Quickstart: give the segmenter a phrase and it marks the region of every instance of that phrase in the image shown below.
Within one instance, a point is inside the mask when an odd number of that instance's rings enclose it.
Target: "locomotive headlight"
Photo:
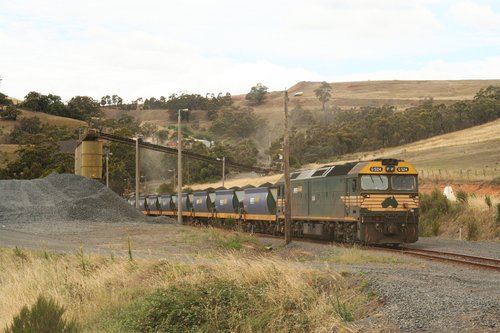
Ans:
[[[395,171],[395,167],[393,166],[386,166],[386,172],[393,172]]]

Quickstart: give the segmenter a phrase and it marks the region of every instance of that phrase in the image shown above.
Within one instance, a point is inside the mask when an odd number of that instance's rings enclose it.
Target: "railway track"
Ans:
[[[500,260],[492,258],[475,256],[457,253],[434,250],[422,249],[403,247],[394,247],[371,245],[373,246],[365,246],[365,248],[375,250],[391,252],[406,255],[410,255],[436,261],[447,262],[475,267],[485,269],[495,270],[500,272]],[[325,245],[334,244],[346,246],[351,246],[354,244],[344,243],[337,243],[330,240],[313,239],[305,238],[292,237],[293,242],[300,242],[321,244]],[[279,239],[283,239],[283,235],[278,236],[262,233],[253,233],[257,236],[262,238]]]
[[[427,259],[445,262],[449,262],[486,269],[500,271],[500,260],[492,258],[475,256],[457,253],[433,250],[409,248],[405,247],[398,248],[374,247],[377,249],[382,249],[386,251],[395,252],[402,254],[416,256]]]
[[[370,246],[366,248],[392,252],[406,255],[410,255],[436,261],[449,262],[456,264],[471,266],[486,269],[495,270],[500,272],[500,260],[492,258],[475,256],[457,253],[434,250],[409,248],[407,247],[397,247],[397,248],[382,246]],[[293,238],[294,241],[314,243],[325,244],[332,244],[331,241],[298,238]],[[259,237],[278,238],[282,238],[282,236],[274,236],[262,234],[259,234]]]

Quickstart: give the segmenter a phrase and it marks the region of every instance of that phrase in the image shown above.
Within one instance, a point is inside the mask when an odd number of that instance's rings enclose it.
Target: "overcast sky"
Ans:
[[[334,82],[364,80],[409,79],[500,79],[500,0],[453,1],[443,0],[310,0],[304,1],[248,0],[140,0],[0,0],[0,75],[3,79],[0,92],[21,99],[30,91],[60,95],[65,101],[76,95],[87,95],[97,99],[106,94],[117,94],[127,101],[141,97],[158,97],[183,92],[204,94],[208,93],[229,92],[234,95],[248,92],[255,83],[262,83],[272,91],[285,89],[300,81],[323,81]]]

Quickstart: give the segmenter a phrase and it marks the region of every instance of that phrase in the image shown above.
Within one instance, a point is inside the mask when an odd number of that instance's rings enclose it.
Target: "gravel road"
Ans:
[[[423,262],[421,266],[413,267],[352,267],[353,271],[362,272],[370,281],[370,286],[384,305],[377,314],[358,323],[359,327],[369,330],[377,328],[381,331],[388,332],[500,332],[500,274],[495,272],[474,270],[469,268]],[[381,317],[386,319],[382,327],[378,323]]]

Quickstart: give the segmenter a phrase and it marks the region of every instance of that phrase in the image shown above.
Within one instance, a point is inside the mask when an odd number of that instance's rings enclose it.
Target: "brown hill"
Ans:
[[[392,81],[367,81],[330,83],[332,90],[332,98],[328,103],[329,107],[338,107],[345,109],[374,106],[392,105],[401,110],[417,105],[423,98],[432,98],[438,103],[451,104],[460,100],[472,99],[480,89],[493,85],[500,85],[500,80],[438,80],[410,81],[394,80]],[[290,110],[297,105],[301,105],[304,109],[321,110],[321,104],[315,96],[314,90],[321,86],[321,82],[310,82],[302,81],[288,89],[290,96],[297,92],[304,92],[301,97],[290,97]],[[273,123],[282,121],[283,113],[283,92],[270,92],[263,104],[254,108],[256,113]],[[236,105],[242,106],[246,105],[245,95],[232,96]]]
[[[386,81],[334,82],[330,84],[332,88],[332,98],[328,103],[328,107],[338,107],[345,109],[373,106],[392,105],[401,110],[417,105],[424,98],[432,98],[438,103],[451,104],[460,100],[472,99],[479,90],[490,85],[500,85],[500,80],[393,80]],[[283,120],[283,91],[275,91],[268,93],[263,104],[253,107],[255,112],[269,123],[270,128],[280,127]],[[299,97],[290,97],[290,110],[300,104],[304,109],[315,110],[321,110],[321,104],[315,96],[314,90],[320,86],[322,82],[311,82],[301,81],[288,89],[290,96],[299,91],[304,93]],[[170,121],[166,110],[140,110],[126,111],[106,108],[104,110],[107,118],[116,118],[123,114],[128,114],[141,121],[151,122],[161,125],[172,124],[176,121]],[[244,95],[233,95],[233,100],[236,106],[244,107],[248,105]],[[193,117],[203,123],[207,120],[201,112]]]
[[[18,148],[18,145],[8,144],[8,136],[14,127],[18,124],[20,119],[25,118],[31,118],[36,117],[40,118],[41,122],[61,127],[65,126],[74,129],[88,126],[86,122],[69,118],[51,115],[39,112],[34,112],[26,110],[20,110],[21,112],[16,121],[8,120],[0,120],[0,167],[4,166],[15,158],[15,152]]]
[[[443,188],[445,184],[451,183],[472,193],[488,194],[496,196],[500,196],[500,187],[497,182],[491,182],[491,180],[500,177],[500,132],[500,120],[463,130],[438,136],[403,146],[393,147],[371,152],[363,152],[339,157],[338,161],[325,164],[340,164],[346,162],[371,159],[383,157],[392,157],[407,160],[415,164],[422,180],[422,191],[429,192],[436,187]],[[258,186],[266,182],[276,182],[282,175],[278,174],[265,177],[257,177],[257,175],[250,175],[246,178],[228,176],[225,183],[226,187],[251,185]],[[200,189],[221,186],[220,181],[215,183],[191,185],[192,189]],[[303,166],[303,169],[314,168],[321,166],[320,164],[311,164]]]

